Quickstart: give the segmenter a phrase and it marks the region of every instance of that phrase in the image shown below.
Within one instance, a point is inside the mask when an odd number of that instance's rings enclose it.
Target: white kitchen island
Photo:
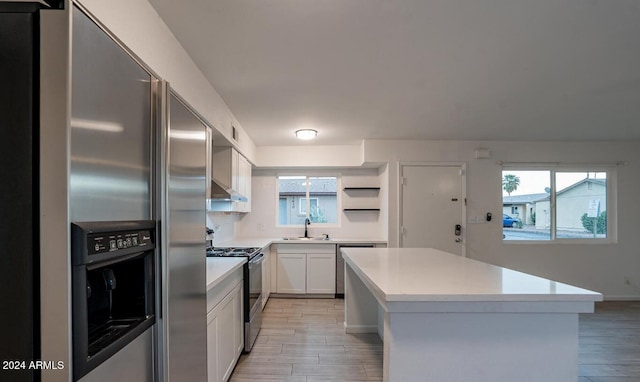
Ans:
[[[364,249],[342,249],[345,260],[345,329],[347,333],[378,332],[384,339],[384,381],[485,382],[574,382],[578,380],[578,313],[591,313],[594,309],[594,301],[602,301],[602,294],[432,249],[386,248]]]

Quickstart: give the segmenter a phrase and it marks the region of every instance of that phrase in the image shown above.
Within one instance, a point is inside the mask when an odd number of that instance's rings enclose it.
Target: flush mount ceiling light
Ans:
[[[306,140],[310,140],[316,138],[317,134],[317,131],[312,129],[302,129],[295,131],[295,134],[298,139]]]

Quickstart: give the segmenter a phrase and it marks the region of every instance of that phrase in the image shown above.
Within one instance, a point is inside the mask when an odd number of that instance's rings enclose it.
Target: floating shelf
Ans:
[[[344,187],[343,191],[361,190],[372,190],[379,191],[380,189],[380,187]]]
[[[380,191],[380,187],[344,187],[343,190],[345,192],[354,191],[354,192],[348,195],[352,198],[359,198],[363,197],[372,196],[372,193],[375,193],[375,198],[377,199],[379,191]],[[344,208],[343,211],[346,212],[379,212],[381,208]],[[356,193],[355,191],[362,191],[365,193]],[[362,204],[367,204],[371,205],[371,203],[359,203]],[[366,192],[369,191],[369,193]]]

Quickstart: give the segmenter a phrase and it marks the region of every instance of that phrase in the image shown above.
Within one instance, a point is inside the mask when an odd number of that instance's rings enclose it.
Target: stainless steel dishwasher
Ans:
[[[367,243],[363,244],[340,244],[337,246],[336,263],[336,298],[344,298],[344,260],[341,252],[341,248],[374,248],[377,246],[374,244]]]

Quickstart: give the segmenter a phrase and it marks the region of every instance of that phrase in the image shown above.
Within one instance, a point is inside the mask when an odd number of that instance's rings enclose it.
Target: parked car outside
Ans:
[[[512,217],[506,214],[503,214],[503,227],[509,227],[516,228],[521,227],[521,223],[520,219]]]

